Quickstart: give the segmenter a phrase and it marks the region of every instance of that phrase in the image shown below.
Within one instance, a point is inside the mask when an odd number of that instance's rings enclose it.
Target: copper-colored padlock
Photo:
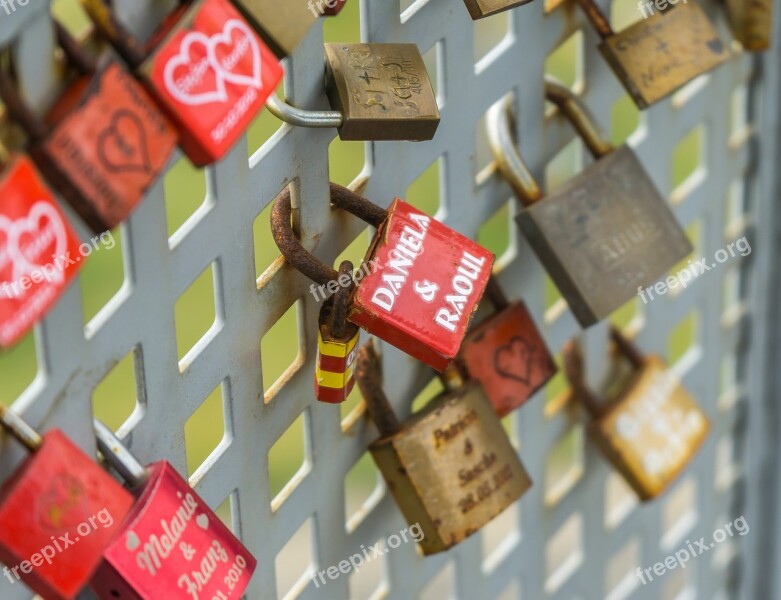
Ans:
[[[449,549],[480,529],[514,503],[531,487],[532,483],[497,416],[478,383],[472,382],[462,386],[454,369],[449,372],[445,384],[453,388],[436,397],[421,411],[400,424],[382,388],[378,358],[370,342],[359,350],[356,376],[368,410],[381,435],[369,449],[389,488],[409,524],[419,523],[424,535],[419,544],[424,554],[432,554]]]
[[[458,361],[468,377],[479,382],[498,415],[502,417],[521,406],[556,374],[558,369],[537,326],[523,301],[509,302],[493,276],[487,287],[485,296],[493,304],[496,312],[469,332],[464,341],[459,354]]]
[[[770,46],[772,34],[773,14],[773,4],[771,0],[725,0],[728,19],[732,33],[745,49],[752,52],[766,51]]]
[[[484,18],[531,2],[533,0],[464,0],[466,6],[473,20]]]
[[[612,337],[619,354],[630,362],[633,372],[612,401],[601,402],[586,384],[584,379],[582,354],[578,343],[570,342],[564,352],[565,368],[575,396],[584,406],[593,419],[589,427],[590,436],[642,500],[650,500],[663,493],[691,461],[707,437],[710,427],[708,418],[675,375],[668,370],[662,357],[655,355],[646,357],[616,329],[612,329]]]
[[[513,139],[513,122],[509,98],[490,109],[488,120],[490,143],[500,171],[507,179],[525,206],[516,219],[520,228],[583,327],[587,327],[601,320],[636,296],[638,289],[649,286],[690,253],[693,248],[670,208],[629,146],[614,149],[606,135],[598,129],[588,110],[570,90],[553,82],[546,82],[546,96],[574,126],[597,161],[556,191],[545,196],[521,158]]]
[[[231,0],[236,7],[258,33],[271,50],[280,58],[290,55],[314,25],[320,15],[326,14],[319,9],[325,4],[325,0],[288,0],[281,2],[277,0]]]
[[[44,120],[40,120],[26,105],[8,74],[0,72],[0,94],[11,117],[21,124],[30,138],[29,151],[37,166],[47,179],[73,207],[94,232],[99,233],[114,227],[127,218],[164,170],[176,147],[177,137],[173,127],[143,88],[118,62],[106,56],[99,62],[92,60],[62,26],[56,25],[58,39],[66,55],[81,73],[81,77],[70,86]]]
[[[359,44],[325,44],[326,72],[326,91],[333,111],[308,111],[291,106],[272,96],[267,101],[268,110],[282,120],[295,126],[337,129],[341,139],[348,141],[389,141],[393,140],[422,141],[433,139],[440,121],[440,115],[435,94],[419,49],[415,44],[396,44],[363,43]]]
[[[339,14],[346,4],[347,0],[316,0],[318,3],[323,2],[323,10],[321,14],[328,16],[335,16]]]
[[[606,16],[593,0],[577,0],[602,39],[599,49],[638,107],[643,109],[668,96],[693,79],[715,68],[729,59],[730,52],[719,36],[714,26],[696,0],[689,0],[682,4],[657,12],[617,34],[613,31]]]

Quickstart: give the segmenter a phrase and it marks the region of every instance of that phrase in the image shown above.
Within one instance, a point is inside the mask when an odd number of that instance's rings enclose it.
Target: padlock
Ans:
[[[653,14],[618,33],[613,31],[606,16],[593,0],[577,0],[602,40],[599,49],[638,107],[642,110],[673,93],[696,77],[715,68],[730,58],[730,52],[719,36],[714,26],[696,0],[689,0],[684,3]]]
[[[636,346],[615,329],[610,332],[618,354],[628,359],[634,371],[622,387],[611,402],[600,401],[585,382],[582,352],[579,345],[572,341],[567,344],[564,353],[565,370],[570,381],[574,397],[582,403],[592,418],[589,428],[590,437],[644,502],[661,495],[683,471],[706,439],[710,428],[708,418],[677,377],[667,369],[664,359],[659,355],[644,356]]]
[[[147,49],[116,19],[104,0],[81,0],[98,27],[123,57],[136,71],[152,94],[168,114],[179,130],[181,147],[195,166],[205,166],[223,158],[241,137],[281,80],[283,72],[277,59],[228,0],[193,0],[169,17],[151,39]]]
[[[454,370],[450,370],[444,380],[449,389],[436,397],[422,410],[400,424],[382,388],[379,359],[369,342],[361,348],[357,359],[356,376],[368,410],[380,434],[380,438],[372,443],[369,449],[402,513],[410,524],[418,523],[424,534],[419,544],[425,555],[445,551],[474,533],[513,504],[531,487],[532,483],[495,412],[477,382],[462,383]]]
[[[354,367],[360,334],[360,329],[354,324],[347,321],[347,314],[354,282],[352,274],[354,266],[348,261],[344,261],[340,266],[338,279],[339,289],[322,305],[318,321],[318,349],[315,376],[315,396],[318,401],[329,403],[340,403],[345,401],[355,386]]]
[[[587,327],[603,319],[635,296],[638,290],[652,284],[691,252],[693,248],[665,200],[660,194],[634,152],[627,145],[615,150],[606,135],[598,129],[588,110],[568,88],[552,82],[546,82],[546,96],[573,124],[597,160],[569,182],[545,197],[523,161],[513,140],[513,123],[510,100],[506,99],[491,108],[488,119],[489,139],[498,167],[526,206],[516,218],[520,228],[564,297],[581,326]]]
[[[304,38],[323,13],[321,9],[325,4],[325,0],[301,0],[280,2],[275,0],[231,0],[236,7],[279,59],[289,56]]]
[[[480,383],[486,396],[499,416],[503,417],[522,405],[557,373],[557,367],[537,326],[523,301],[509,302],[495,278],[491,277],[485,294],[497,311],[468,333],[465,338],[458,357],[459,364],[469,379],[473,379]]]
[[[42,173],[72,206],[90,228],[97,233],[113,228],[127,218],[164,170],[176,147],[177,137],[171,124],[142,87],[118,62],[106,56],[98,62],[88,56],[60,25],[56,25],[57,37],[66,55],[81,73],[81,77],[61,96],[44,120],[40,120],[24,102],[9,75],[0,71],[0,94],[11,117],[20,123],[29,137],[29,153]]]
[[[464,0],[466,6],[472,19],[475,20],[494,15],[499,13],[531,2],[533,0]]]
[[[165,600],[182,600],[196,598],[223,600],[242,597],[256,566],[256,560],[167,461],[158,461],[144,468],[132,455],[110,429],[96,419],[94,425],[99,448],[105,459],[127,482],[137,496],[137,500],[118,533],[103,554],[104,559],[89,586],[102,599]]]
[[[413,44],[384,44],[373,43],[369,44],[325,44],[326,72],[326,90],[332,111],[310,111],[291,106],[272,96],[267,101],[268,110],[282,120],[294,126],[322,128],[337,128],[340,138],[346,141],[388,141],[392,140],[423,141],[433,139],[440,121],[440,115],[435,94],[418,47]]]
[[[339,14],[346,4],[347,0],[315,0],[318,2],[323,1],[323,9],[322,14],[325,16],[335,16]]]
[[[0,348],[7,348],[19,341],[54,304],[64,292],[83,264],[80,258],[78,238],[30,159],[23,155],[8,157],[0,147]]]
[[[13,583],[21,580],[39,595],[48,600],[69,600],[76,597],[100,563],[102,551],[107,547],[132,505],[132,497],[58,429],[52,429],[41,436],[7,408],[0,406],[0,425],[32,453],[0,488],[0,559],[4,564],[3,575]]]
[[[735,37],[742,45],[744,49],[753,52],[766,51],[770,46],[772,34],[773,12],[773,3],[769,0],[725,0],[725,4],[731,31]]]
[[[332,183],[330,187],[331,204],[356,216],[378,229],[360,270],[366,272],[352,295],[347,319],[441,372],[455,358],[490,276],[494,255],[476,243],[396,197],[387,212],[349,189]],[[271,227],[274,238],[283,255],[292,266],[321,286],[338,279],[339,274],[309,254],[302,246],[291,226],[291,193],[287,187],[274,202],[271,217]]]

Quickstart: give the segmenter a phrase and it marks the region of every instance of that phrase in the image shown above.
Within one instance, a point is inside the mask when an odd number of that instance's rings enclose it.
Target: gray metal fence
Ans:
[[[176,183],[160,183],[121,230],[122,261],[116,261],[118,290],[86,323],[80,285],[74,285],[35,332],[36,376],[17,399],[0,386],[0,396],[39,428],[60,426],[90,454],[96,449],[91,431],[93,391],[116,364],[132,354],[136,404],[120,431],[142,461],[165,458],[186,473],[185,431],[189,418],[219,388],[225,432],[218,446],[191,475],[191,483],[214,508],[230,499],[233,526],[259,561],[248,598],[611,598],[780,598],[778,493],[779,415],[774,390],[781,388],[778,360],[781,284],[773,260],[781,248],[778,163],[781,54],[777,45],[766,55],[737,54],[730,63],[641,114],[629,140],[697,246],[692,258],[707,257],[746,234],[754,252],[709,272],[682,293],[645,304],[638,299],[617,317],[647,350],[670,355],[676,371],[713,420],[713,434],[683,477],[663,499],[641,506],[583,434],[582,420],[562,399],[562,379],[506,420],[536,487],[486,529],[446,554],[423,558],[410,543],[388,552],[365,568],[316,587],[309,577],[406,527],[397,508],[379,480],[373,492],[359,495],[349,476],[376,433],[354,397],[345,409],[315,403],[312,391],[318,307],[308,292],[309,282],[279,259],[256,265],[257,220],[281,189],[292,182],[300,212],[302,237],[323,259],[334,260],[366,227],[328,208],[329,147],[336,133],[283,127],[271,135],[239,144],[223,162],[205,171],[206,199],[176,231],[167,220],[166,202],[178,201]],[[367,143],[363,171],[365,195],[383,206],[413,190],[420,176],[439,178],[438,216],[454,229],[475,237],[488,219],[502,223],[510,245],[499,261],[501,282],[510,295],[524,298],[540,323],[550,347],[557,351],[581,329],[546,281],[543,270],[509,218],[517,209],[508,186],[493,171],[486,148],[483,115],[496,100],[514,93],[522,153],[538,177],[575,135],[564,121],[546,115],[542,83],[547,57],[565,44],[560,59],[574,66],[574,85],[605,126],[627,101],[620,85],[596,49],[597,37],[573,4],[534,3],[484,22],[473,24],[460,0],[352,0],[341,18],[360,18],[361,38],[367,41],[417,43],[427,58],[440,103],[442,124],[432,143]],[[0,45],[13,44],[26,94],[43,107],[56,86],[47,2],[36,1],[0,17]],[[324,107],[321,27],[317,27],[286,65],[285,94],[299,106]],[[177,342],[176,303],[198,277],[211,267],[215,320],[186,354]],[[742,514],[751,528],[749,535],[732,538],[687,565],[643,587],[634,570],[655,564],[688,541],[702,538]],[[388,394],[401,415],[409,414],[412,399],[435,378],[433,373],[387,345],[383,349]],[[263,372],[262,339],[294,304],[299,351],[276,382]],[[303,465],[276,496],[269,481],[278,440],[292,427],[303,425]],[[173,3],[156,0],[119,0],[116,9],[140,34],[148,34]],[[605,323],[583,334],[591,378],[602,375],[608,351]],[[2,444],[2,471],[6,475],[23,453],[12,443]],[[1,598],[29,598],[23,587],[0,579]],[[727,37],[721,3],[704,3]],[[696,151],[692,172],[681,175],[674,169]],[[4,375],[20,359],[0,356]]]

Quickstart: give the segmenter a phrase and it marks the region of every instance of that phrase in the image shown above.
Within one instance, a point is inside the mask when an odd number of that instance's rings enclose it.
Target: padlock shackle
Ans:
[[[546,77],[545,84],[545,91],[546,99],[555,105],[566,119],[570,121],[594,158],[599,159],[613,152],[615,148],[606,132],[598,126],[593,114],[583,102],[571,89],[552,79]]]
[[[601,39],[605,39],[615,34],[606,15],[594,0],[576,0],[588,19],[592,24]]]
[[[29,451],[34,452],[40,448],[43,442],[43,438],[19,416],[4,405],[0,405],[0,426],[28,449]]]
[[[81,0],[81,4],[101,34],[110,41],[117,52],[132,69],[138,69],[146,60],[147,52],[144,44],[123,24],[117,19],[112,10],[108,0]]]
[[[507,309],[511,305],[504,291],[501,287],[495,275],[491,274],[488,281],[485,292],[485,295],[494,307],[497,313]]]
[[[603,405],[586,383],[585,374],[584,359],[581,346],[578,341],[573,339],[568,341],[563,348],[563,364],[565,374],[572,388],[574,395],[583,405],[586,410],[593,419],[597,419],[603,415],[605,411]]]
[[[291,125],[299,127],[318,128],[341,128],[344,122],[344,117],[342,113],[338,111],[312,111],[298,108],[290,105],[278,98],[276,94],[272,93],[266,101],[266,107],[270,113],[282,121]]]
[[[646,362],[646,356],[634,342],[628,338],[616,327],[611,327],[610,334],[612,340],[619,352],[625,356],[635,369],[639,369],[643,367]]]
[[[350,305],[350,298],[355,285],[355,281],[353,277],[354,265],[349,261],[344,261],[340,264],[339,273],[339,279],[344,274],[348,275],[350,279],[349,285],[345,287],[340,285],[334,295],[334,303],[332,309],[330,321],[330,329],[333,336],[338,339],[343,338],[346,334],[349,324],[347,317]]]
[[[98,448],[108,464],[118,472],[129,485],[132,490],[144,484],[149,479],[149,472],[130,452],[112,430],[98,419],[94,417],[93,422]]]
[[[62,49],[66,57],[82,75],[92,75],[97,71],[98,61],[87,52],[77,39],[73,37],[67,29],[58,21],[54,19],[54,27],[58,44]]]
[[[338,279],[339,273],[316,258],[307,251],[296,236],[291,223],[292,211],[291,192],[288,185],[274,201],[271,214],[271,228],[274,239],[283,256],[292,266],[313,281],[321,285],[326,285],[330,282]],[[330,201],[333,206],[347,211],[373,226],[377,228],[384,222],[388,212],[373,204],[363,197],[342,186],[330,183]]]
[[[380,361],[374,349],[373,343],[370,341],[361,347],[356,357],[355,378],[361,392],[370,415],[380,433],[381,437],[389,437],[400,431],[401,425],[382,387],[382,377]]]

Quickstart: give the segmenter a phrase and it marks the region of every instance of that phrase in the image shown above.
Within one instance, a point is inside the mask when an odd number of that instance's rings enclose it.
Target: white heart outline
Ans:
[[[228,98],[225,83],[224,73],[216,66],[211,54],[211,38],[198,31],[193,31],[186,34],[181,43],[179,53],[168,60],[164,70],[164,82],[167,89],[174,98],[183,104],[191,106],[196,106],[218,102],[225,102]],[[216,90],[194,94],[183,92],[175,85],[174,72],[177,67],[187,64],[191,64],[190,55],[190,47],[197,42],[205,46],[207,51],[206,56],[209,66],[215,73]]]
[[[233,84],[255,87],[259,90],[263,88],[262,77],[262,60],[259,43],[253,31],[242,21],[238,19],[230,19],[225,24],[221,33],[216,33],[210,38],[208,50],[210,59],[215,69],[222,74],[224,80]],[[253,75],[244,75],[227,69],[218,59],[216,53],[216,47],[221,44],[233,43],[232,32],[237,29],[244,34],[252,49],[253,67]]]

